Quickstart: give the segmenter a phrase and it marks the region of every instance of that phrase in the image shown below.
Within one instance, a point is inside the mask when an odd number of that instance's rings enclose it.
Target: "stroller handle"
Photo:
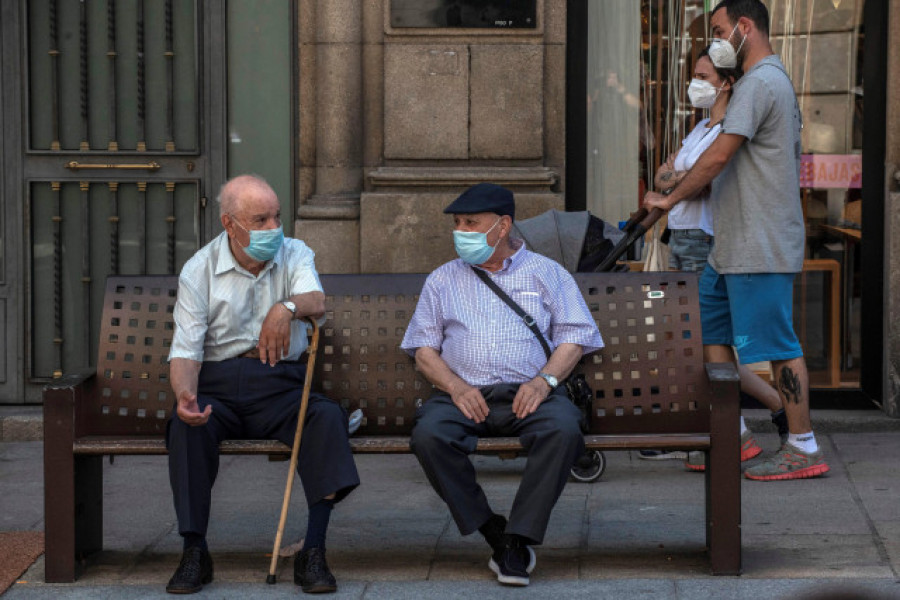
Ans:
[[[613,266],[634,242],[645,234],[659,219],[664,212],[659,208],[655,207],[649,211],[642,207],[637,212],[633,213],[623,229],[626,234],[600,264],[596,267],[595,272],[602,272],[609,271]]]

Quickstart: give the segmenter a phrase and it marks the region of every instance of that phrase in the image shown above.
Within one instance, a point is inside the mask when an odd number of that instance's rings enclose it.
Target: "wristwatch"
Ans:
[[[547,382],[551,389],[555,389],[558,385],[558,379],[554,376],[550,374],[544,372],[540,372],[539,375],[541,377]]]
[[[291,312],[292,316],[296,316],[296,311],[297,309],[296,304],[289,300],[285,300],[281,302],[282,305]]]

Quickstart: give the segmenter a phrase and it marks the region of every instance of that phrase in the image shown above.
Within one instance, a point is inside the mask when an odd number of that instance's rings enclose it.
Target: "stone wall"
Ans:
[[[393,28],[389,20],[389,0],[300,0],[300,140],[300,202],[296,224],[298,233],[317,253],[317,266],[322,273],[389,272],[427,272],[453,256],[450,219],[441,209],[468,186],[483,180],[509,186],[516,194],[519,217],[563,207],[565,90],[565,2],[538,0],[538,23],[533,29]]]

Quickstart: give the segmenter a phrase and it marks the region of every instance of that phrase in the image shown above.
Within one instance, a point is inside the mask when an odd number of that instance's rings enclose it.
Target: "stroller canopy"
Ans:
[[[588,211],[568,212],[552,209],[535,217],[515,222],[513,234],[524,240],[530,250],[548,257],[563,265],[566,270],[572,273],[585,269],[586,265],[581,264],[588,254],[595,254],[594,243],[587,244],[591,247],[586,249],[586,238],[590,229],[594,230],[592,236],[600,235],[607,242],[610,249],[625,235],[618,229],[593,216]]]

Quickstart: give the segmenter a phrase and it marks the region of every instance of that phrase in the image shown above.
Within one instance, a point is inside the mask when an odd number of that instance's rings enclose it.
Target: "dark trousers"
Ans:
[[[258,359],[236,358],[218,362],[204,362],[199,375],[198,404],[201,411],[208,405],[213,406],[211,415],[206,425],[193,427],[182,422],[174,411],[167,425],[167,447],[169,451],[169,473],[180,534],[206,535],[210,512],[211,492],[219,467],[219,443],[226,439],[277,439],[291,447],[295,436],[306,365],[295,361],[278,363],[274,368],[263,364]],[[309,506],[334,493],[338,502],[360,484],[348,439],[348,423],[345,411],[336,403],[320,395],[310,394],[298,460],[298,471]]]
[[[482,489],[476,480],[476,472],[468,456],[475,451],[479,437],[504,436],[518,436],[528,455],[524,473],[510,512],[506,533],[519,534],[537,545],[543,541],[551,511],[563,490],[571,468],[584,449],[584,441],[579,426],[579,412],[565,394],[565,387],[559,386],[538,408],[536,412],[523,419],[518,419],[512,411],[512,402],[519,385],[504,384],[480,389],[490,410],[487,420],[478,424],[465,417],[447,394],[441,392],[431,398],[417,410],[417,420],[411,436],[411,446],[434,489],[446,503],[461,533],[467,535],[477,530],[493,513]]]

